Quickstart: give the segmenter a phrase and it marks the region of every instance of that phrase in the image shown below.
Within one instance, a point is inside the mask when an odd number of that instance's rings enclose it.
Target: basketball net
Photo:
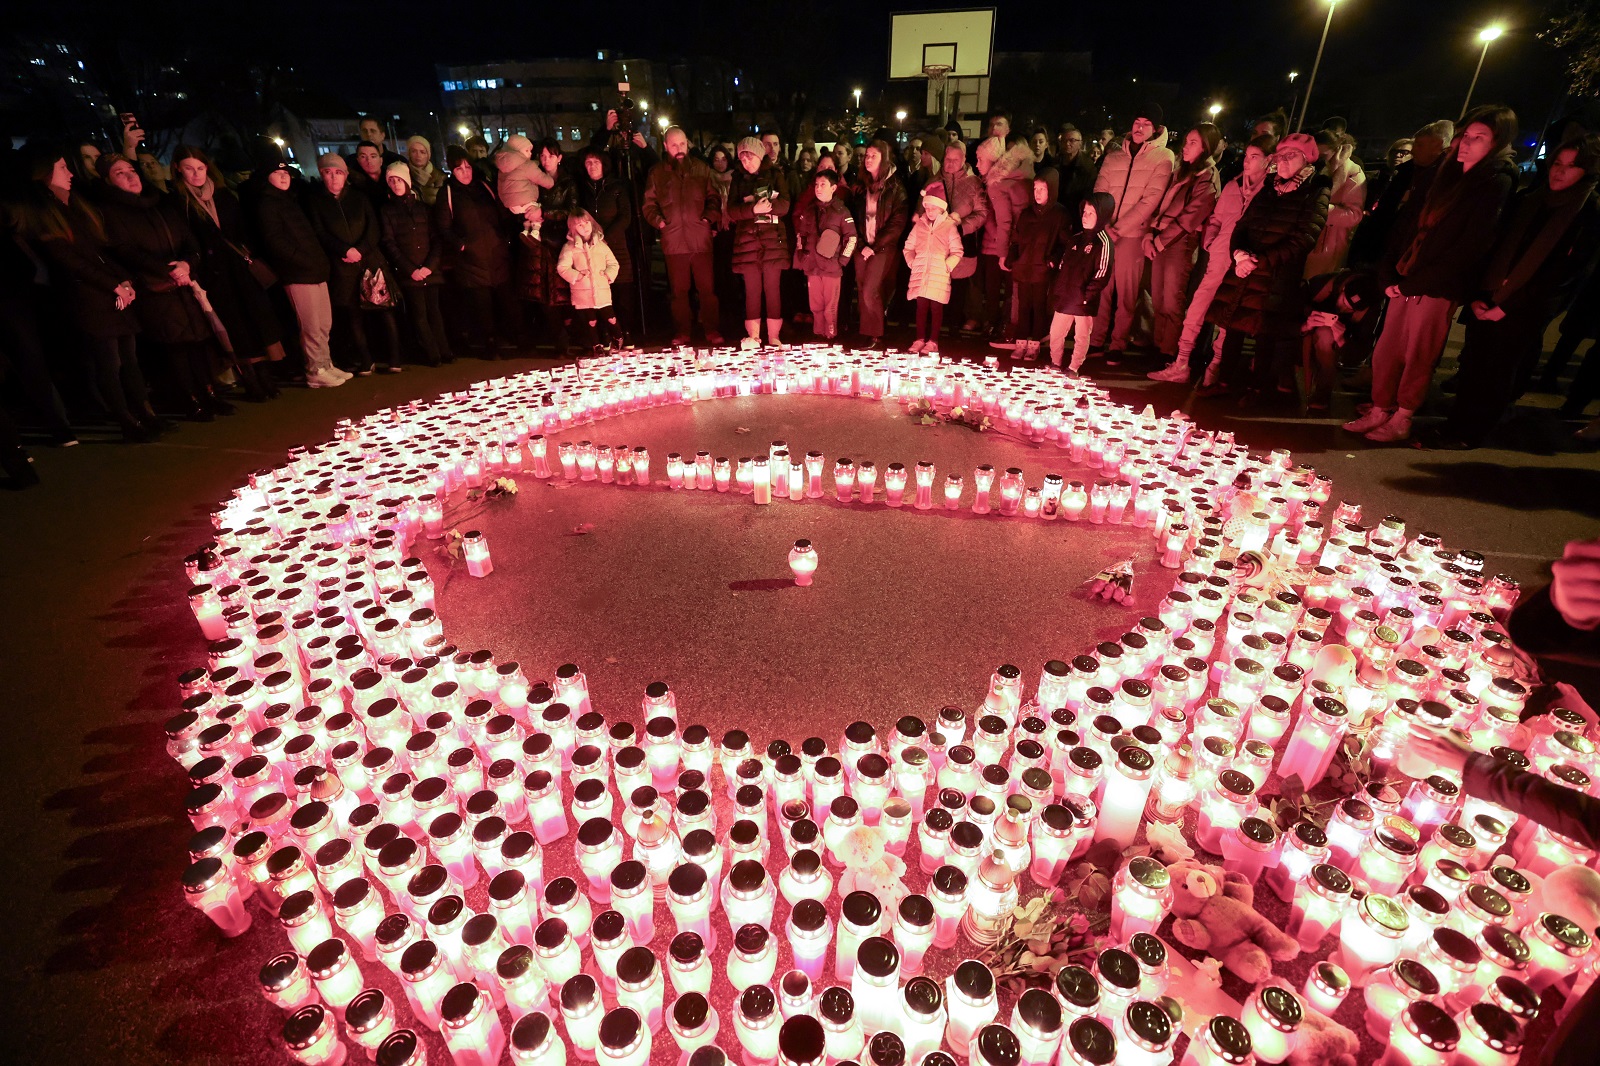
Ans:
[[[948,101],[946,95],[947,80],[951,67],[946,64],[927,64],[923,69],[931,90],[935,93],[939,114],[939,121],[941,126],[948,120],[949,114]]]

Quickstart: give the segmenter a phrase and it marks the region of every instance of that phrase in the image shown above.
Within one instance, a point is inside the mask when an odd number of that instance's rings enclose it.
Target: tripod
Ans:
[[[638,238],[638,254],[630,255],[637,305],[640,335],[646,331],[646,298],[647,258],[649,251],[642,213],[640,190],[635,179],[633,131],[623,127],[619,117],[618,125],[609,131],[608,149],[615,157],[620,151],[621,161],[619,172],[626,185],[633,232]]]

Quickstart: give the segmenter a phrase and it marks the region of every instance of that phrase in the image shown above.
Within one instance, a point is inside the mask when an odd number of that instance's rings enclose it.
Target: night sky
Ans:
[[[167,40],[295,66],[314,81],[355,101],[370,97],[437,99],[433,64],[591,53],[597,47],[650,57],[694,53],[736,56],[758,76],[763,58],[780,48],[806,47],[814,54],[818,94],[844,100],[855,85],[865,88],[867,101],[885,85],[889,12],[916,8],[906,2],[787,0],[765,5],[687,0],[676,2],[485,3],[480,0],[385,0],[359,4],[285,0],[237,7],[248,15],[225,15],[229,5],[145,5],[111,17],[104,5],[68,0],[22,16],[48,30],[119,34],[135,42]],[[1545,23],[1538,0],[1340,0],[1309,117],[1314,123],[1335,112],[1350,117],[1352,133],[1406,131],[1432,118],[1456,116],[1477,59],[1476,30],[1498,20],[1508,34],[1493,44],[1474,99],[1510,102],[1529,131],[1545,124],[1562,100],[1560,65],[1551,47],[1534,37]],[[1126,78],[1176,83],[1195,117],[1210,100],[1222,100],[1236,119],[1289,100],[1288,70],[1309,74],[1327,8],[1322,0],[1235,0],[1220,5],[1188,0],[1151,0],[1143,4],[1010,1],[998,4],[998,51],[1091,50],[1097,82]],[[891,107],[904,91],[891,85]]]

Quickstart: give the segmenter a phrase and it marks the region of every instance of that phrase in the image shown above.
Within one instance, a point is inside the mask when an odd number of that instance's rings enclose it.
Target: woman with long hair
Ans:
[[[900,261],[901,242],[906,232],[910,216],[905,185],[897,179],[893,153],[886,142],[875,140],[864,150],[855,199],[855,214],[860,238],[855,255],[855,271],[860,320],[859,329],[866,339],[866,348],[882,348],[885,329],[885,307],[894,290]]]
[[[179,204],[198,245],[200,256],[194,275],[224,329],[234,369],[250,400],[265,400],[277,394],[268,374],[258,372],[259,363],[282,360],[281,327],[267,295],[264,281],[277,282],[265,273],[244,240],[244,220],[240,203],[209,156],[197,146],[183,145],[175,151],[172,162]]]
[[[210,325],[192,291],[191,279],[200,251],[176,204],[146,186],[137,168],[123,156],[107,154],[100,157],[103,185],[98,191],[107,237],[116,257],[130,269],[137,297],[133,307],[144,337],[163,356],[185,417],[192,421],[210,421],[217,415],[233,414],[233,406],[216,394],[212,380],[211,357],[216,341]]]
[[[1182,143],[1179,160],[1149,230],[1141,242],[1144,255],[1151,263],[1151,293],[1154,313],[1153,344],[1167,359],[1175,359],[1183,329],[1185,298],[1201,235],[1215,208],[1220,185],[1214,161],[1222,139],[1220,128],[1204,121],[1188,131]]]
[[[136,336],[140,328],[132,307],[137,295],[130,270],[111,254],[101,213],[73,189],[75,179],[63,152],[45,152],[36,157],[31,168],[32,197],[28,206],[26,231],[49,267],[52,283],[60,289],[68,312],[81,336],[92,392],[122,429],[124,439],[131,443],[150,441],[166,426],[149,405],[147,388],[136,354]]]
[[[734,268],[734,234],[731,222],[727,217],[727,202],[736,165],[732,152],[723,144],[717,142],[707,151],[706,162],[712,174],[712,186],[720,196],[721,220],[714,229],[712,236],[713,281],[722,320],[719,324],[724,335],[732,335],[737,313],[733,309],[743,303]]]

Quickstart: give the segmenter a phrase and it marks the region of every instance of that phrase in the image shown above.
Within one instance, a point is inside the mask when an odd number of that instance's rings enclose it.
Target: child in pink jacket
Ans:
[[[911,270],[907,296],[915,302],[917,314],[917,337],[910,351],[936,353],[944,308],[950,299],[952,274],[961,261],[963,253],[959,225],[950,219],[941,184],[927,186],[922,195],[922,205],[915,218],[903,254]]]

